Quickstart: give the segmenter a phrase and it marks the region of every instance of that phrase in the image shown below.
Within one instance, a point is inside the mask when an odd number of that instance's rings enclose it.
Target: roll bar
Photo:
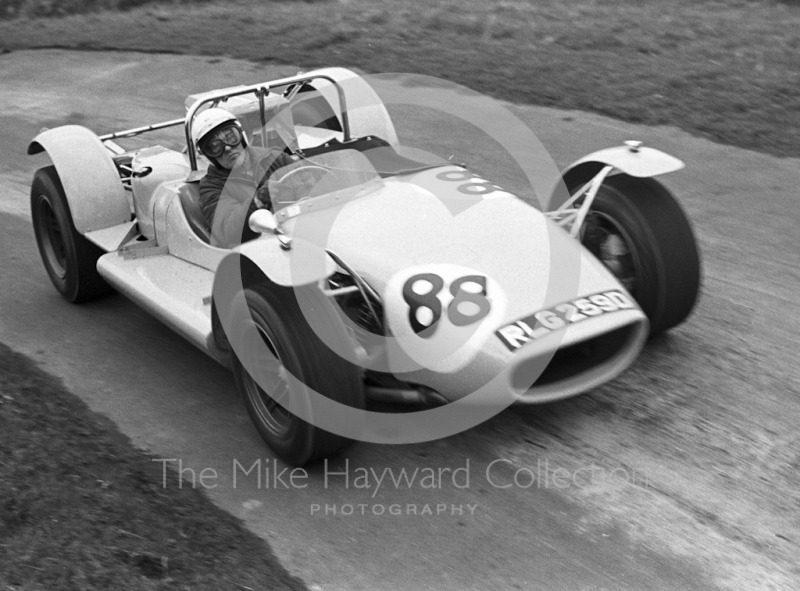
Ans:
[[[269,93],[271,88],[293,85],[299,85],[292,90],[287,98],[291,100],[298,92],[301,84],[316,79],[325,79],[332,83],[336,89],[340,103],[342,128],[345,141],[350,140],[350,127],[345,92],[339,83],[331,77],[326,75],[300,75],[295,76],[214,93],[197,100],[189,109],[185,118],[172,120],[104,135],[98,137],[102,141],[135,136],[148,132],[184,124],[184,129],[188,154],[192,171],[197,171],[197,157],[194,145],[192,141],[192,126],[195,114],[204,104],[211,103],[215,106],[221,102],[225,102],[232,97],[253,93],[259,98],[259,106],[261,114],[262,128],[265,123],[264,96]]]

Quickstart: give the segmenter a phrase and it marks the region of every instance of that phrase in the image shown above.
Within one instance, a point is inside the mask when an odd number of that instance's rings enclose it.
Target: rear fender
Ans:
[[[96,134],[84,127],[73,124],[43,131],[30,142],[27,152],[31,155],[46,151],[56,169],[65,192],[76,230],[81,234],[120,225],[131,220],[130,204],[111,155]]]
[[[569,197],[569,191],[581,187],[590,181],[607,166],[611,166],[617,171],[634,177],[643,178],[652,177],[676,171],[686,166],[681,160],[654,148],[644,147],[638,142],[631,142],[627,145],[608,148],[589,154],[574,162],[561,173],[563,184],[559,182],[553,190],[546,211],[552,211],[565,202]]]

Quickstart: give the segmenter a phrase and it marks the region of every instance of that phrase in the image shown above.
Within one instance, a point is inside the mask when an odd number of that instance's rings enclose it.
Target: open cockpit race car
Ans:
[[[35,172],[31,192],[32,221],[44,266],[56,289],[70,302],[85,302],[118,290],[234,372],[235,381],[257,430],[277,455],[289,464],[302,465],[333,454],[357,436],[329,426],[330,402],[361,412],[370,401],[411,403],[413,409],[449,406],[492,384],[490,395],[523,404],[542,403],[577,395],[612,379],[632,363],[648,338],[678,325],[691,313],[700,289],[700,260],[690,223],[672,194],[653,177],[682,168],[680,160],[634,141],[587,155],[560,173],[568,195],[549,211],[540,211],[461,165],[403,150],[388,111],[368,81],[343,68],[326,68],[287,78],[189,96],[184,118],[98,136],[84,126],[68,125],[43,131],[29,144],[29,154],[46,151],[53,164]],[[257,237],[228,249],[219,247],[200,208],[198,182],[208,165],[192,140],[192,123],[204,109],[222,107],[236,115],[252,145],[291,154],[292,163],[265,178],[272,207],[254,211],[247,222]],[[180,126],[184,133],[176,150],[158,145],[125,149],[116,142]],[[570,268],[569,288],[554,289]]]

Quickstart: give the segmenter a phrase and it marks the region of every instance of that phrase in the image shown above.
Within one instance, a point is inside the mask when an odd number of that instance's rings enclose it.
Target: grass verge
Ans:
[[[303,590],[304,584],[284,571],[265,542],[244,528],[238,520],[212,504],[197,488],[162,487],[162,465],[132,446],[108,419],[89,410],[86,405],[28,359],[0,343],[0,555],[0,589],[116,589]]]
[[[185,3],[174,0],[121,12],[100,12],[60,18],[0,20],[0,45],[7,50],[42,47],[134,50],[223,55],[264,62],[294,63],[306,67],[346,64],[370,72],[413,72],[450,79],[490,95],[516,102],[592,111],[627,121],[652,125],[671,125],[725,143],[785,156],[800,156],[800,3],[795,0],[616,0],[461,1],[447,0],[331,0],[320,2],[233,0],[226,2]]]

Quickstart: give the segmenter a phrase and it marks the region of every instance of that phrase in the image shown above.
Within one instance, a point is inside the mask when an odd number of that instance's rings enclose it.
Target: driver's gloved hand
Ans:
[[[265,179],[263,183],[257,188],[256,195],[254,199],[257,208],[265,208],[271,210],[272,206],[270,197],[268,189],[268,184]]]

